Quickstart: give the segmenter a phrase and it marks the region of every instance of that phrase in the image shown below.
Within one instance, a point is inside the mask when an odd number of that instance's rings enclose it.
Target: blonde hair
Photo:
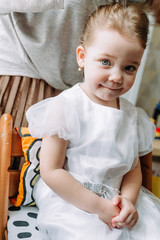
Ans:
[[[146,48],[147,41],[148,35],[149,22],[146,13],[141,8],[136,5],[130,5],[126,7],[125,7],[120,3],[116,3],[108,5],[102,6],[101,6],[90,16],[85,26],[82,38],[81,39],[81,43],[84,47],[88,45],[92,39],[94,34],[97,29],[105,29],[109,28],[113,29],[117,31],[121,34],[128,36],[134,36],[138,38],[144,49]]]

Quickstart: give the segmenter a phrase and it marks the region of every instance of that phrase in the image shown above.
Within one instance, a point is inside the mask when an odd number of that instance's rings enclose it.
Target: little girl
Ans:
[[[158,240],[160,236],[160,200],[141,186],[142,177],[140,167],[139,157],[152,151],[152,144],[154,127],[143,110],[137,108],[127,101],[120,97],[132,87],[147,42],[148,26],[148,20],[145,13],[140,9],[133,5],[124,8],[121,4],[112,4],[98,8],[96,12],[91,15],[87,23],[81,40],[81,44],[77,49],[77,60],[80,70],[84,67],[84,81],[63,92],[56,97],[45,100],[31,107],[26,114],[29,124],[30,133],[35,137],[43,137],[40,160],[40,166],[41,176],[34,188],[34,195],[39,211],[38,219],[39,229],[42,234],[43,239],[62,240],[120,240],[139,240]]]

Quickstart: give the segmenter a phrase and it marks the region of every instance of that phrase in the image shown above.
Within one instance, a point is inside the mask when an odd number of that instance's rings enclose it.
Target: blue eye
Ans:
[[[134,66],[130,65],[126,66],[125,69],[127,71],[131,71],[132,72],[136,70],[136,68]]]
[[[111,62],[108,60],[104,60],[106,59],[102,60],[101,59],[102,64],[106,66],[111,66]]]

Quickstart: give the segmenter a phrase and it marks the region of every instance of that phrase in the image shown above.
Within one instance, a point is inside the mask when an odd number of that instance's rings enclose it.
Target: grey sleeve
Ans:
[[[64,0],[0,0],[0,14],[5,14],[11,12],[40,12],[51,9],[60,9],[64,8]]]

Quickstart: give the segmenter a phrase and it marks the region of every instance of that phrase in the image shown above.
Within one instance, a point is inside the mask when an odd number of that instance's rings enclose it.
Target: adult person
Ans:
[[[83,72],[79,72],[75,57],[76,48],[79,43],[79,37],[83,31],[85,23],[91,13],[100,5],[104,5],[113,1],[105,0],[93,0],[89,1],[85,0],[64,0],[64,8],[58,9],[55,8],[55,0],[49,0],[45,1],[41,0],[20,0],[0,0],[0,7],[0,80],[0,115],[7,112],[12,114],[14,121],[14,125],[19,126],[28,126],[24,114],[31,105],[45,98],[56,95],[61,91],[70,87],[83,80]],[[62,0],[56,1],[62,4]]]

